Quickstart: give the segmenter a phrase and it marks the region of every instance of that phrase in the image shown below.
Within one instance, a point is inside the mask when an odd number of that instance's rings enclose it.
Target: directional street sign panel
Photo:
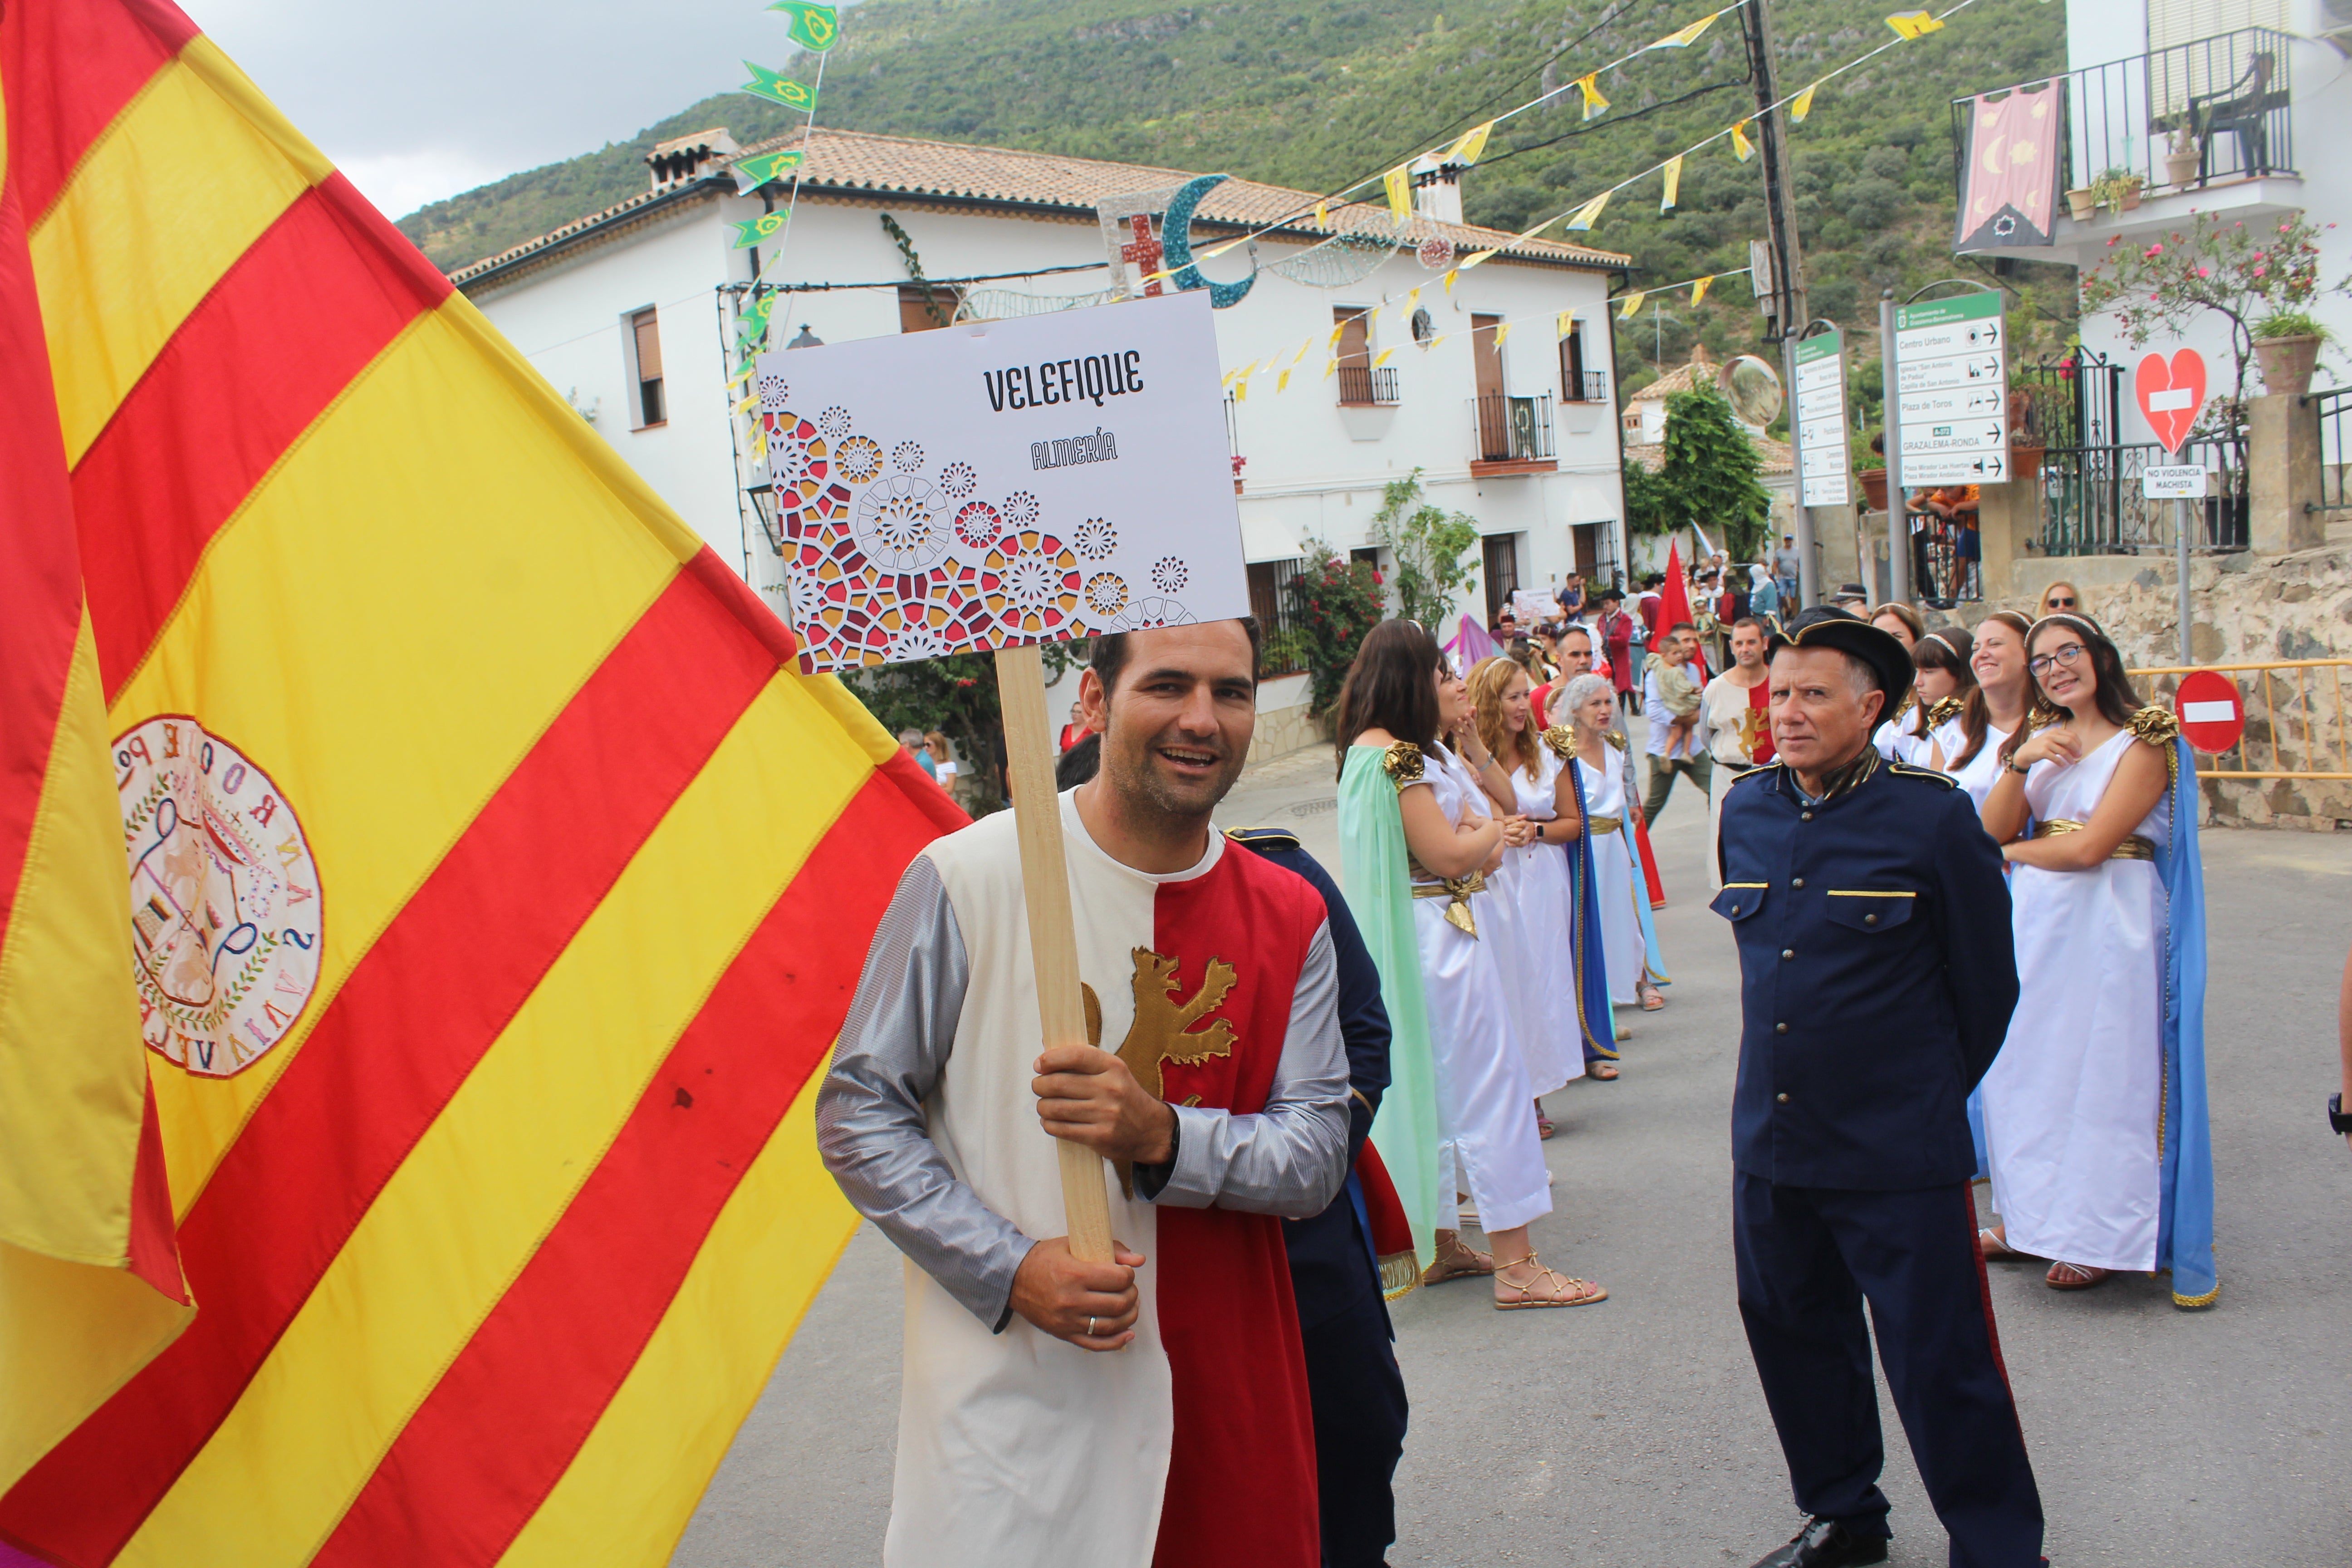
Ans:
[[[2006,337],[2000,293],[1988,291],[1899,307],[1895,313],[1895,350],[1902,477],[1906,487],[2004,482],[2010,478],[2007,422]]]
[[[1795,402],[1792,416],[1802,478],[1801,505],[1808,507],[1843,507],[1851,504],[1843,331],[1834,330],[1800,340],[1795,347]]]

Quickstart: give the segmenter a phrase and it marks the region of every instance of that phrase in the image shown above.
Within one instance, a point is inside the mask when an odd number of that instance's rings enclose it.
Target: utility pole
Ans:
[[[1771,288],[1764,301],[1770,321],[1769,335],[1782,346],[1784,398],[1789,410],[1792,451],[1796,434],[1794,342],[1811,322],[1793,200],[1788,138],[1780,109],[1768,0],[1749,0],[1739,12],[1758,109],[1755,120],[1765,182],[1771,266]],[[1811,510],[1802,504],[1802,472],[1799,466],[1793,508],[1801,563],[1800,599],[1804,607],[1822,602]]]

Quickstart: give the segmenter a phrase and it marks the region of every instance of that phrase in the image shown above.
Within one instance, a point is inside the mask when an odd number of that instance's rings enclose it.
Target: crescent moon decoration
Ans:
[[[1198,177],[1181,186],[1167,209],[1162,223],[1163,261],[1179,289],[1209,289],[1213,309],[1229,309],[1248,294],[1255,280],[1255,266],[1250,276],[1235,283],[1221,283],[1209,280],[1192,261],[1188,230],[1201,197],[1229,176],[1221,174]]]

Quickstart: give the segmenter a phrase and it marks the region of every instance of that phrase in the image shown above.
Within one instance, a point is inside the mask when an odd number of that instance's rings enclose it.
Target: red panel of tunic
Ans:
[[[1279,1221],[1272,1215],[1170,1207],[1158,1212],[1157,1301],[1173,1387],[1173,1444],[1153,1568],[1227,1568],[1244,1542],[1249,1563],[1273,1568],[1312,1568],[1320,1561],[1313,1431],[1299,1329]],[[1222,1004],[1193,1026],[1229,1020],[1236,1030],[1231,1055],[1163,1067],[1165,1098],[1249,1114],[1264,1110],[1286,1036],[1297,982],[1314,935],[1328,915],[1320,897],[1306,880],[1254,855],[1229,851],[1202,878],[1160,887],[1155,907],[1155,950],[1179,960],[1177,999],[1194,997],[1213,959],[1232,965],[1236,982]]]

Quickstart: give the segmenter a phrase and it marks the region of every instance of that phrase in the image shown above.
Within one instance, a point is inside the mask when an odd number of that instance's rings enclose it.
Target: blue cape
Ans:
[[[2171,1270],[2173,1301],[2182,1307],[2210,1306],[2220,1294],[2213,1248],[2214,1198],[2204,1045],[2207,953],[2203,888],[2198,833],[2199,792],[2193,757],[2185,738],[2170,741],[2172,824],[2169,847],[2158,849],[2156,862],[2168,896],[2163,967],[2165,983],[2162,1032],[2164,1073],[2159,1133],[2161,1204],[2157,1268]]]
[[[1575,978],[1575,997],[1583,1058],[1616,1059],[1615,1026],[1610,1000],[1598,893],[1589,833],[1580,833],[1574,840],[1560,847],[1567,858],[1574,915],[1569,935]],[[1577,763],[1572,756],[1561,760],[1571,781],[1580,819],[1589,821],[1589,812]]]

